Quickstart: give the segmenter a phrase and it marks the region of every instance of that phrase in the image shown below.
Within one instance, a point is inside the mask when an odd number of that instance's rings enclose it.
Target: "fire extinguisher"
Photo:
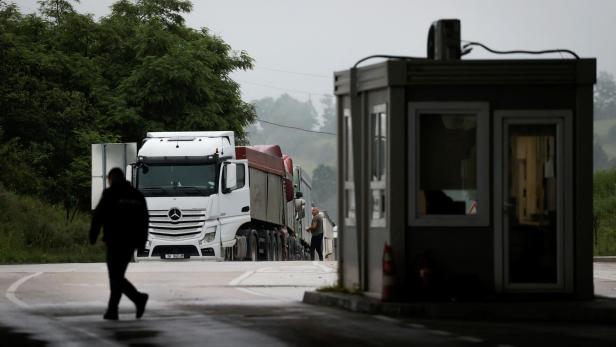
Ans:
[[[392,249],[389,244],[385,243],[384,248],[382,264],[383,281],[382,290],[381,301],[390,301],[393,299],[395,283]]]

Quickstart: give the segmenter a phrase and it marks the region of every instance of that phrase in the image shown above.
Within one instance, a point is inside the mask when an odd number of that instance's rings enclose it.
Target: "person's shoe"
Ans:
[[[108,311],[104,314],[103,318],[106,320],[117,320],[119,319],[118,312]]]
[[[149,296],[148,294],[143,293],[140,299],[135,303],[136,307],[136,318],[140,318],[144,315],[145,309]]]

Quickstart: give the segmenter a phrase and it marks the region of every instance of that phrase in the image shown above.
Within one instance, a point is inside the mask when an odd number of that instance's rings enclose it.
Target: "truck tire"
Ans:
[[[273,256],[273,252],[272,241],[271,235],[269,231],[266,231],[265,243],[264,248],[265,246],[265,255],[264,259],[267,261],[272,261]]]
[[[286,260],[295,260],[295,240],[293,237],[289,237],[287,240],[288,246],[288,259]]]
[[[283,261],[284,259],[284,255],[283,250],[284,246],[282,242],[283,242],[283,239],[279,234],[276,239],[277,239],[277,247],[278,261]]]
[[[301,260],[301,245],[297,239],[293,240],[294,246],[293,260],[297,260],[295,261]]]
[[[257,239],[256,234],[252,233],[249,238],[247,260],[252,261],[257,261],[258,254]]]
[[[266,229],[263,233],[263,237],[264,239],[262,244],[263,248],[263,252],[261,255],[261,259],[264,261],[269,261],[271,256],[272,256],[270,244],[270,240],[269,233]]]
[[[294,256],[294,260],[298,260],[297,261],[301,260],[301,256],[302,248],[300,242],[297,240],[295,240],[295,251],[293,255]]]
[[[276,234],[273,234],[272,241],[272,245],[273,253],[272,251],[273,257],[272,261],[277,261],[279,260],[278,245],[278,238]]]

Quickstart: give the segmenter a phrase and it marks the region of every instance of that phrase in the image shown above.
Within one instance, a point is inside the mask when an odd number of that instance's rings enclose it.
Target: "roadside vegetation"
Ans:
[[[594,254],[601,256],[612,256],[616,255],[616,169],[598,171],[594,174],[593,193],[594,204],[593,208],[594,222],[593,228],[594,234]]]
[[[247,128],[248,137],[250,144],[279,144],[285,154],[289,155],[293,158],[294,164],[299,165],[309,173],[312,179],[312,197],[314,204],[322,210],[327,211],[330,218],[337,219],[336,168],[336,117],[333,96],[325,95],[320,99],[322,112],[320,116],[311,100],[302,101],[287,94],[284,94],[277,98],[265,98],[253,101],[257,114],[258,120],[251,126]],[[313,130],[310,132],[279,127],[281,125],[290,125],[304,129]]]
[[[83,244],[90,207],[90,144],[106,142],[140,142],[148,131],[175,130],[233,130],[238,143],[246,143],[248,139],[244,129],[256,119],[254,106],[242,100],[239,85],[229,77],[233,71],[251,69],[253,61],[246,52],[234,50],[220,38],[210,33],[207,28],[195,29],[185,26],[184,15],[192,10],[192,2],[185,0],[118,0],[112,5],[109,15],[100,18],[77,12],[73,6],[76,1],[60,0],[42,0],[36,13],[23,13],[18,5],[6,0],[0,0],[0,144],[0,174],[2,214],[0,218],[0,262],[85,261],[100,259],[100,254]]]
[[[63,207],[46,203],[35,197],[21,196],[7,190],[0,185],[0,238],[0,263],[44,263],[67,262],[92,262],[104,260],[104,246],[100,243],[92,247],[88,242],[89,216],[82,212],[77,212],[67,220]]]

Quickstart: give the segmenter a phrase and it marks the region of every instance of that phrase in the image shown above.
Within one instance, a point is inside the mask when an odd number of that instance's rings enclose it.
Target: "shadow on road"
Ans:
[[[30,334],[25,333],[16,331],[12,329],[0,326],[0,341],[3,346],[15,346],[36,347],[40,347],[47,346],[46,342],[42,341],[32,338]]]
[[[113,339],[117,341],[130,347],[156,347],[160,345],[150,342],[148,341],[155,338],[160,334],[157,330],[141,329],[137,329],[133,326],[128,326],[126,327],[121,325],[121,323],[117,326],[104,328],[107,332],[111,333]]]

